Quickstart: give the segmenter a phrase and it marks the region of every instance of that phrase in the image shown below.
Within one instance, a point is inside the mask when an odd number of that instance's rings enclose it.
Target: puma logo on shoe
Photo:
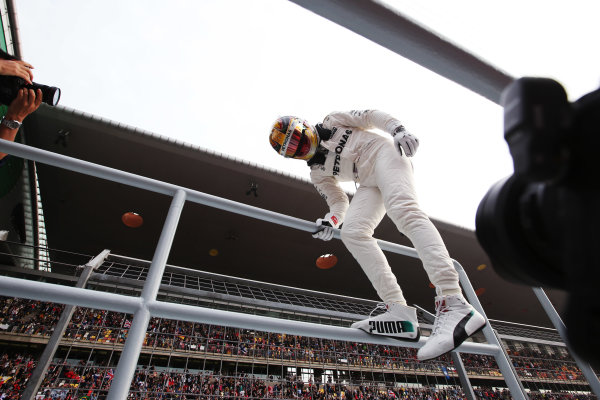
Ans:
[[[466,331],[466,325],[470,319],[474,316],[474,312],[472,311],[463,317],[456,326],[453,332],[453,337],[455,349],[471,335]]]
[[[420,332],[415,308],[397,303],[379,303],[367,319],[355,322],[350,327],[359,329],[369,334],[385,336],[396,339],[414,341],[418,340],[420,336]],[[372,316],[375,311],[381,311],[385,311],[380,315]]]
[[[371,320],[369,323],[369,333],[382,334],[392,334],[410,332],[415,332],[414,327],[412,323],[408,321],[392,321]]]

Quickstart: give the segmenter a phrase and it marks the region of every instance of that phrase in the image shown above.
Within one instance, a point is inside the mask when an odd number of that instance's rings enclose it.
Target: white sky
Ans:
[[[497,105],[361,37],[286,0],[168,0],[16,0],[23,58],[35,66],[34,81],[62,88],[61,105],[211,149],[308,178],[308,169],[302,161],[283,159],[272,150],[266,138],[272,122],[279,115],[298,115],[316,123],[332,110],[379,109],[398,117],[420,139],[421,145],[413,160],[421,206],[432,217],[474,229],[477,205],[492,184],[512,172],[512,162],[502,132],[502,109]],[[600,66],[598,8],[596,1],[572,0],[566,10],[562,1],[546,0],[488,2],[477,0],[450,2],[446,0],[388,0],[387,2],[513,76],[542,76],[557,79],[565,86],[572,101],[597,87],[600,82]]]

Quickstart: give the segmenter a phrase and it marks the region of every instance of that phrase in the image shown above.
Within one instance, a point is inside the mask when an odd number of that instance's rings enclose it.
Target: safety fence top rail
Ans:
[[[280,319],[265,316],[253,315],[194,306],[156,301],[146,302],[141,298],[60,285],[8,277],[1,277],[0,282],[0,292],[7,296],[33,298],[42,301],[56,301],[67,304],[91,308],[100,308],[112,311],[134,314],[141,308],[147,308],[152,316],[168,319],[175,319],[184,321],[241,328],[311,337],[318,337],[327,339],[417,348],[424,344],[425,339],[415,342],[406,342],[383,336],[370,335],[360,330],[314,323]],[[458,349],[463,352],[489,355],[495,355],[499,352],[497,346],[479,343],[465,342]]]
[[[495,321],[490,321],[492,325],[497,331],[500,335],[515,336],[513,337],[533,338],[560,343],[563,341],[560,335],[557,331],[547,331],[542,328],[538,329],[534,328],[524,328],[516,326],[512,326],[499,323]]]
[[[0,278],[0,292],[13,296],[96,308],[100,307],[108,310],[134,313],[133,322],[118,362],[117,370],[108,395],[109,399],[125,399],[129,390],[150,317],[174,318],[191,322],[197,322],[313,337],[416,348],[422,347],[427,339],[423,338],[416,342],[399,342],[391,338],[372,335],[357,329],[274,318],[156,301],[168,257],[182,210],[186,200],[249,217],[308,232],[314,231],[314,222],[308,221],[214,196],[179,186],[73,158],[17,143],[0,140],[0,151],[16,156],[154,192],[172,196],[172,200],[145,283],[139,297],[130,297],[84,289],[7,277]],[[496,335],[488,323],[482,330],[489,344],[465,342],[458,347],[457,351],[490,355],[494,355],[514,399],[522,400],[527,397]],[[485,317],[485,313],[462,266],[453,260],[466,296],[470,303]],[[378,239],[377,244],[384,250],[416,258],[418,254],[415,249],[384,241]],[[336,228],[334,236],[340,240],[340,232]]]
[[[274,302],[268,302],[270,307],[275,309],[284,304],[293,304],[299,294],[303,302],[315,311],[320,309],[331,310],[345,309],[355,316],[369,314],[377,303],[376,301],[274,284],[172,265],[166,265],[163,283],[166,292],[181,293],[178,289],[183,288],[195,289],[218,294],[221,287],[229,295],[256,300],[269,294],[274,296]],[[111,253],[92,277],[92,281],[100,275],[111,275],[117,277],[125,277],[139,281],[138,286],[142,284],[147,275],[147,271],[150,266],[150,261]],[[488,319],[492,326],[499,334],[521,338],[534,338],[559,343],[563,341],[556,329],[498,320]],[[71,254],[81,256],[82,263],[77,265],[71,264],[72,267],[76,267],[92,257],[90,256],[61,249],[43,248],[53,252]],[[10,241],[3,242],[12,246],[41,247]],[[59,275],[47,271],[45,275],[59,278]],[[32,274],[32,270],[24,269],[23,274]],[[67,264],[58,262],[61,266]],[[200,282],[200,286],[193,283]],[[0,254],[8,254],[0,251]]]
[[[290,292],[282,290],[233,283],[216,279],[188,276],[170,271],[166,271],[163,275],[161,282],[161,290],[172,293],[199,295],[206,298],[272,308],[277,309],[285,309],[295,312],[303,312],[315,315],[322,315],[335,316],[347,319],[354,319],[370,314],[377,302],[361,303],[338,300]],[[133,286],[141,287],[144,283],[148,270],[131,269],[124,266],[111,263],[106,263],[99,268],[98,273],[92,275],[91,281],[105,283],[109,282],[120,283],[128,282]]]
[[[201,293],[208,297],[241,302],[294,311],[355,319],[370,313],[376,305],[376,301],[326,293],[222,275],[214,273],[167,265],[162,278],[162,289],[178,293]],[[97,279],[97,274],[102,274],[104,281],[124,279],[130,279],[134,285],[142,285],[147,276],[150,265],[149,261],[135,260],[123,256],[111,255],[97,270],[92,280]]]
[[[161,289],[167,297],[171,294],[178,296],[191,292],[201,305],[201,300],[212,301],[219,298],[228,304],[235,303],[247,306],[251,313],[253,307],[266,307],[270,310],[282,310],[297,313],[304,313],[312,317],[348,318],[369,313],[377,302],[375,301],[278,285],[171,265],[167,264]],[[90,282],[104,284],[111,280],[105,277],[109,275],[115,277],[114,283],[124,283],[123,278],[128,278],[136,282],[130,282],[133,290],[142,286],[151,262],[121,255],[111,254],[92,276]],[[501,335],[505,335],[518,339],[538,339],[564,344],[556,329],[515,323],[490,319],[491,326]],[[5,268],[6,271],[16,272],[20,271],[25,275],[32,274],[37,275],[41,274],[53,279],[59,279],[61,275],[51,272],[37,273],[33,270],[20,268]],[[306,307],[298,307],[296,301],[298,293],[302,295],[301,299]],[[272,296],[272,301],[259,301],[261,294]],[[331,311],[340,309],[349,310],[345,313]],[[19,242],[7,242],[14,246],[21,246]],[[171,275],[179,275],[178,279],[172,279]],[[186,293],[180,289],[191,289]],[[428,323],[420,318],[420,322]],[[223,296],[223,290],[228,294]],[[63,250],[51,249],[58,252]],[[86,259],[92,258],[86,255]]]
[[[103,179],[173,197],[178,192],[185,192],[185,200],[217,208],[234,213],[258,219],[309,232],[314,231],[314,222],[304,220],[215,196],[187,188],[146,177],[62,155],[41,149],[28,146],[19,143],[0,140],[0,151],[16,156]],[[416,257],[416,252],[412,249],[397,245],[402,248],[396,251]]]
[[[300,295],[316,297],[335,301],[365,304],[370,307],[376,302],[372,300],[325,292],[289,286],[227,275],[190,268],[172,265],[167,264],[165,271],[175,273],[189,277],[195,277],[227,283],[253,287],[258,288],[283,291]],[[124,265],[140,267],[146,269],[150,267],[150,261],[138,259],[116,254],[111,254],[107,257],[107,261],[114,261]]]
[[[308,221],[221,198],[187,188],[100,165],[17,143],[1,140],[0,145],[0,150],[9,154],[81,173],[170,196],[175,196],[174,201],[179,194],[179,208],[187,201],[195,202],[250,217],[309,232],[314,231],[314,222]],[[418,259],[418,255],[414,249],[393,243],[379,240],[378,243],[382,249]],[[165,269],[163,264],[158,281],[159,286]],[[454,265],[460,271],[464,271],[460,265],[455,260]],[[474,304],[483,313],[482,309],[476,298]],[[335,230],[335,237],[340,238],[339,230]],[[155,297],[158,286],[152,289]],[[472,288],[466,292],[467,297],[472,292]],[[176,227],[176,222],[172,228]]]

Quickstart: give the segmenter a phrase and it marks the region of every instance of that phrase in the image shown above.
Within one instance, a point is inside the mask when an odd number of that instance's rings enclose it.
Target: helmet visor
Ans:
[[[289,135],[289,140],[285,148],[285,152],[284,156],[287,157],[298,158],[302,159],[308,155],[311,149],[311,142],[309,138],[310,133],[306,134],[306,128],[303,124],[299,124],[294,126]]]
[[[287,158],[292,158],[308,160],[313,156],[318,145],[318,137],[311,126],[305,121],[301,119],[293,117],[284,117],[276,121],[271,133],[270,138],[271,144],[276,151],[281,155]]]

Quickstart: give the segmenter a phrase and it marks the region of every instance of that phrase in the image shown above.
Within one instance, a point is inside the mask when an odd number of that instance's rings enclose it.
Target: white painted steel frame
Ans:
[[[108,395],[108,400],[126,399],[146,332],[150,316],[220,325],[340,340],[418,348],[426,342],[424,338],[417,342],[399,342],[394,339],[374,336],[355,329],[273,318],[157,301],[156,297],[183,206],[186,200],[285,226],[310,232],[314,231],[314,222],[307,221],[214,196],[179,186],[16,143],[0,140],[0,151],[16,156],[174,197],[173,198],[140,298],[9,277],[0,277],[0,293],[4,295],[130,313],[134,316]],[[526,399],[525,394],[488,322],[483,333],[490,344],[465,343],[456,350],[461,352],[483,354],[494,356],[514,399]],[[473,306],[485,315],[484,311],[464,270],[458,262],[454,261],[466,296]],[[377,240],[382,249],[415,258],[419,257],[414,249],[389,242]],[[340,232],[336,229],[335,237],[340,239]]]
[[[334,339],[368,342],[378,344],[398,344],[393,339],[379,338],[351,329],[269,318],[160,302],[155,299],[183,204],[187,200],[263,220],[310,232],[315,223],[223,199],[162,182],[9,142],[0,140],[0,150],[12,154],[40,162],[129,185],[174,197],[141,297],[137,298],[6,277],[0,277],[1,294],[62,303],[131,313],[135,315],[109,394],[109,399],[125,399],[127,394],[149,317],[154,316],[258,329]],[[508,75],[376,0],[290,0],[393,51],[410,60],[479,94],[495,103],[499,103],[501,91],[514,79]],[[467,343],[460,346],[457,351],[494,355],[514,399],[527,399],[496,336],[488,323],[484,329],[485,338],[494,345]],[[482,308],[463,268],[455,261],[465,294],[470,302],[482,313]],[[548,314],[559,329],[562,323],[543,291],[535,289],[536,294]],[[377,241],[382,249],[416,258],[414,249],[383,241]],[[415,344],[402,342],[407,347],[420,347],[424,341]],[[598,386],[590,381],[596,393]],[[12,0],[7,0],[12,9]],[[116,377],[126,374],[122,379]]]
[[[438,74],[457,83],[478,94],[498,104],[501,92],[514,78],[455,44],[403,15],[389,6],[376,0],[290,0],[290,1],[348,29]]]
[[[37,364],[27,382],[27,385],[22,393],[21,398],[24,400],[35,400],[37,393],[58,348],[65,332],[70,322],[75,309],[75,305],[66,305],[64,308],[40,357]],[[80,288],[84,288],[92,275],[93,271],[103,263],[110,251],[105,249],[99,254],[83,266],[79,266],[82,270],[76,283],[76,287]]]
[[[539,287],[534,287],[533,290],[536,296],[555,327],[559,333],[565,344],[569,345],[567,334],[567,329],[558,313],[551,303],[543,289]],[[598,398],[600,398],[600,380],[588,362],[583,360],[574,352],[570,351],[570,355],[573,357],[589,384],[592,391],[596,396]]]

